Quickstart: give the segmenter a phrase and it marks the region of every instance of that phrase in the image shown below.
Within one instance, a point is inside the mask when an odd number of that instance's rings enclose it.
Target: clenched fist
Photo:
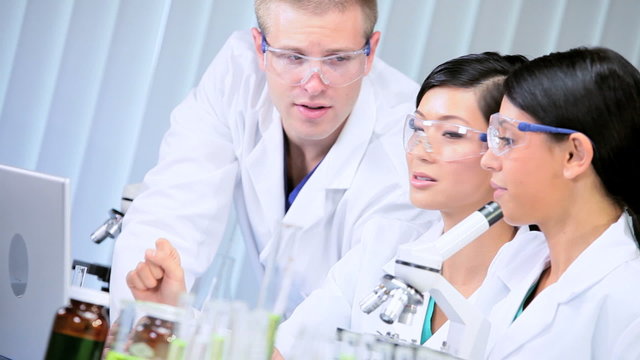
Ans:
[[[184,275],[184,271],[181,266],[180,257],[176,249],[172,246],[168,240],[160,238],[156,242],[156,248],[147,250],[143,261],[138,264],[135,269],[128,273],[126,279],[127,284],[136,300],[156,302],[176,306],[180,297],[186,290]]]

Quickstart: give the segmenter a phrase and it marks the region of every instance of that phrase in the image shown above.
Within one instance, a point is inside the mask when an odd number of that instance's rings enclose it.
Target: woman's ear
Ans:
[[[568,179],[572,179],[585,172],[591,165],[594,153],[593,146],[591,142],[587,136],[581,133],[574,133],[569,136],[567,147],[567,154],[563,172],[564,177]]]

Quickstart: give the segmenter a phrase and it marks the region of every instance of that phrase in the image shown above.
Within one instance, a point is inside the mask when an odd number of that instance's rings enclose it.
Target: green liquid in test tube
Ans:
[[[183,339],[177,338],[175,340],[170,343],[169,350],[167,360],[184,360],[186,349],[187,343]]]
[[[213,335],[211,350],[211,360],[223,360],[224,354],[225,337],[220,335]]]
[[[114,351],[109,351],[105,359],[106,360],[144,360],[144,359],[134,356]]]
[[[267,328],[267,352],[268,359],[270,358],[274,348],[274,344],[276,332],[279,325],[281,321],[281,315],[275,314],[269,314]]]
[[[341,360],[356,360],[356,359],[355,355],[351,354],[341,354],[343,355],[339,355],[338,359]]]

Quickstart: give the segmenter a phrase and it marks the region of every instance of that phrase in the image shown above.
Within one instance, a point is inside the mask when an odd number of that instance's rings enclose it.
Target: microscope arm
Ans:
[[[466,359],[479,359],[483,357],[489,331],[489,323],[479,311],[442,276],[441,271],[443,262],[483,233],[493,224],[502,218],[502,211],[496,203],[490,202],[482,208],[473,213],[444,234],[435,242],[420,245],[408,244],[399,249],[396,260],[395,276],[421,292],[428,292],[450,321],[450,326],[444,351]]]
[[[441,271],[443,262],[464,247],[473,241],[484,232],[489,229],[489,227],[502,218],[502,212],[498,204],[494,202],[490,202],[470,215],[439,237],[436,241],[425,244],[420,244],[410,243],[400,248],[397,256],[396,264],[401,265],[417,267],[433,271]]]
[[[446,339],[440,350],[459,357],[463,359],[482,359],[487,344],[490,325],[487,319],[461,294],[440,274],[432,272],[423,272],[423,276],[432,277],[430,282],[433,286],[429,291],[429,295],[434,298],[435,302],[442,310],[446,315],[449,321],[449,327]]]
[[[476,308],[449,283],[441,274],[443,262],[483,233],[492,225],[502,218],[502,211],[497,203],[489,202],[446,232],[435,241],[426,244],[413,242],[403,245],[398,250],[395,263],[395,276],[387,274],[381,279],[381,283],[367,296],[361,300],[360,307],[363,312],[369,314],[386,302],[386,306],[380,313],[380,319],[389,324],[399,321],[403,323],[410,323],[418,307],[424,304],[423,292],[428,292],[450,320],[450,326],[445,349],[449,353],[467,359],[479,359],[483,357],[488,335],[489,323]]]

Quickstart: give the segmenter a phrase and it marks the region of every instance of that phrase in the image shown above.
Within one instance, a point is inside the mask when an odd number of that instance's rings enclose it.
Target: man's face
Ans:
[[[262,34],[254,28],[253,36],[261,67],[266,73],[269,93],[282,118],[283,127],[290,141],[301,146],[325,143],[335,141],[346,120],[351,112],[359,94],[362,78],[344,87],[335,87],[325,84],[316,72],[304,84],[292,85],[283,81],[267,64],[265,69],[264,57],[269,55],[261,53]],[[270,8],[269,19],[269,32],[265,35],[270,47],[289,50],[305,56],[320,57],[362,49],[365,45],[363,16],[360,8],[353,6],[342,13],[332,12],[321,15],[315,15],[303,12],[287,4],[276,2]],[[364,74],[369,73],[379,38],[379,33],[375,33],[371,39],[371,54],[366,58]]]

